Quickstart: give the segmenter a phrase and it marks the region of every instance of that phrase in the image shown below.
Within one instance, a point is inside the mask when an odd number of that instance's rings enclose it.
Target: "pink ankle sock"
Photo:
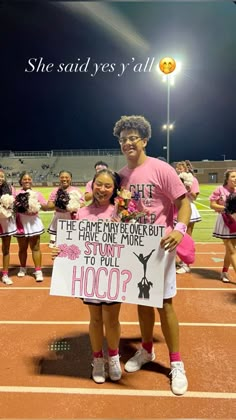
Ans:
[[[170,358],[170,362],[175,362],[180,361],[182,360],[179,352],[173,352],[169,353]]]
[[[228,272],[228,268],[227,267],[223,267],[222,272]]]
[[[103,356],[103,351],[101,350],[97,352],[93,352],[93,357],[96,358],[102,358]]]
[[[35,267],[35,271],[38,272],[36,271],[41,271],[41,267]]]
[[[142,342],[142,346],[148,353],[152,353],[153,343],[154,342]]]
[[[3,275],[8,275],[8,271],[6,270],[2,270],[2,275],[5,276]]]
[[[115,350],[108,348],[108,353],[109,357],[111,357],[115,356],[119,354],[119,349],[115,349]]]

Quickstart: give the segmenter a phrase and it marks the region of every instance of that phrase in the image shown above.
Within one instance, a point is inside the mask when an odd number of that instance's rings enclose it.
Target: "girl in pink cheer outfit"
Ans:
[[[229,227],[225,223],[222,214],[224,212],[225,208],[226,201],[230,194],[236,192],[236,169],[230,169],[225,172],[225,176],[224,180],[223,185],[216,188],[209,198],[210,200],[210,207],[218,213],[213,233],[213,237],[219,238],[223,240],[225,247],[225,253],[223,266],[221,274],[221,280],[224,282],[229,282],[228,270],[231,263],[235,267],[233,262],[233,258],[236,241],[236,232],[230,232]]]
[[[13,204],[15,193],[15,191],[12,186],[8,185],[5,178],[5,174],[0,168],[0,231],[0,235],[2,242],[2,258],[3,262],[2,277],[2,282],[8,285],[13,284],[12,280],[8,277],[8,273],[10,258],[10,246],[11,238],[17,231],[16,227],[15,218],[13,215]]]
[[[97,383],[104,383],[106,378],[105,367],[106,362],[103,357],[103,353],[104,327],[108,346],[108,368],[109,376],[112,381],[118,381],[121,377],[121,368],[119,360],[119,350],[120,330],[119,315],[121,304],[118,302],[101,301],[96,299],[91,299],[83,298],[84,303],[88,304],[90,315],[89,335],[93,352],[93,361],[92,378]],[[93,177],[92,186],[93,200],[91,204],[78,210],[76,215],[76,219],[98,220],[100,219],[109,220],[113,219],[114,209],[114,200],[119,184],[119,176],[108,169],[102,169]],[[59,248],[53,249],[53,256],[58,256]]]
[[[49,247],[52,248],[55,246],[56,239],[57,223],[58,219],[72,219],[75,213],[79,207],[84,205],[84,201],[82,192],[76,187],[71,185],[72,180],[72,176],[71,172],[62,170],[59,174],[60,185],[51,192],[47,205],[49,210],[55,210],[53,218],[49,226],[48,231],[50,234],[50,240]],[[70,193],[76,193],[76,191],[79,198],[76,208],[71,209],[67,209],[70,199]]]
[[[40,209],[46,211],[47,209],[47,201],[40,192],[32,191],[32,179],[30,174],[25,171],[20,176],[19,182],[22,188],[16,195],[15,204],[17,231],[15,235],[17,238],[19,250],[20,269],[18,273],[18,277],[24,277],[26,274],[26,267],[28,246],[30,246],[33,260],[35,266],[35,270],[34,274],[37,282],[43,281],[43,276],[41,268],[42,256],[40,248],[40,236],[44,231],[44,227],[38,213]]]
[[[201,217],[197,209],[195,204],[193,202],[199,194],[199,184],[197,178],[193,176],[193,175],[185,161],[182,161],[177,163],[176,167],[176,171],[184,184],[187,191],[187,198],[189,199],[191,208],[191,214],[190,221],[187,227],[187,233],[191,238],[194,228],[194,224],[201,221]],[[177,268],[176,273],[179,274],[189,273],[191,269],[190,268],[189,264],[181,260],[177,260]],[[191,239],[188,237],[190,244]],[[182,247],[185,244],[181,244]],[[176,221],[176,214],[175,219]],[[177,254],[178,256],[178,249]]]

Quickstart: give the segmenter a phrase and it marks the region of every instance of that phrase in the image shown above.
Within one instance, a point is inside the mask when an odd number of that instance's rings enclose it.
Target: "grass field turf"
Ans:
[[[217,186],[216,184],[201,184],[200,187],[200,193],[199,197],[195,203],[200,213],[202,218],[201,222],[195,224],[193,235],[194,240],[197,242],[218,242],[220,241],[212,237],[212,232],[216,218],[216,213],[210,209],[209,204],[209,198],[210,194],[214,191]],[[40,212],[40,216],[42,220],[46,230],[50,223],[53,216],[53,212]],[[52,187],[37,187],[35,189],[41,192],[47,200],[52,190]],[[46,231],[41,237],[41,243],[49,243],[49,235]],[[80,187],[80,191],[84,191],[84,187]],[[16,242],[16,238],[12,238],[12,242]]]

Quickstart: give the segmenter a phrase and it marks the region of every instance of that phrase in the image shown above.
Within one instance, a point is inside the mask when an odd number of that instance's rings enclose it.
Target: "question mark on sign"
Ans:
[[[130,271],[128,270],[122,270],[121,272],[122,276],[124,274],[128,275],[127,276],[126,280],[123,281],[122,290],[123,293],[126,293],[126,289],[127,285],[131,280],[132,279],[132,275]],[[122,299],[123,301],[127,298],[124,296],[122,296]]]

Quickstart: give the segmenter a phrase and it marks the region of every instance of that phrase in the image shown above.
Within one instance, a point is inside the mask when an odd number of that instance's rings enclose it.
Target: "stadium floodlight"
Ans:
[[[181,71],[182,65],[181,63],[176,61],[176,67],[174,71],[170,73],[164,75],[159,66],[157,68],[158,72],[160,73],[162,77],[162,81],[167,84],[167,119],[166,124],[161,127],[166,130],[167,134],[166,142],[167,158],[167,162],[170,163],[170,132],[174,127],[174,125],[170,123],[170,86],[174,86],[175,82],[175,76]]]

